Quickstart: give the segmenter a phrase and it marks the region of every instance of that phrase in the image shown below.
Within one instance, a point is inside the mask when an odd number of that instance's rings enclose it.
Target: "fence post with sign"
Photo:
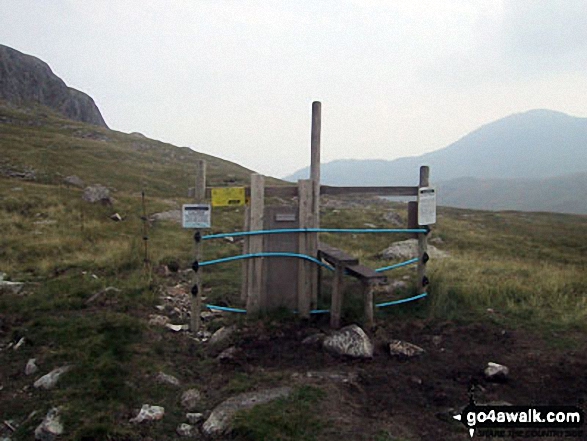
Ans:
[[[417,222],[420,227],[424,226],[428,226],[436,222],[436,194],[435,189],[429,186],[429,166],[422,166],[420,169],[420,177],[418,189],[417,216]],[[427,252],[427,233],[418,233],[418,258],[419,258],[417,270],[417,285],[418,295],[426,292],[429,281],[426,275],[426,264],[429,260],[429,256]]]
[[[201,238],[201,230],[211,226],[211,206],[203,203],[206,197],[206,162],[199,159],[196,163],[195,190],[194,193],[195,204],[184,204],[182,212],[182,223],[184,228],[194,229],[195,253],[195,260],[192,267],[194,270],[194,284],[191,290],[191,311],[190,330],[193,332],[198,332],[201,324],[200,316],[201,308],[202,287],[201,278],[201,268],[199,268],[199,263],[202,259]]]

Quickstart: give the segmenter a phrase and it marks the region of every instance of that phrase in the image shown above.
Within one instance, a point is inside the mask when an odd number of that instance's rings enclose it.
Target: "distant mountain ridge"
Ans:
[[[0,98],[16,106],[41,104],[48,107],[69,119],[103,127],[108,127],[93,99],[85,93],[67,86],[64,81],[54,74],[47,63],[33,56],[22,53],[7,46],[0,45]]]
[[[541,109],[511,115],[480,127],[457,141],[442,149],[419,156],[402,158],[390,161],[380,160],[340,160],[322,164],[321,177],[323,183],[333,185],[414,185],[418,179],[418,166],[423,165],[431,166],[431,180],[437,182],[466,177],[474,177],[480,179],[514,179],[518,178],[539,179],[554,177],[567,174],[587,172],[587,118],[573,117],[560,112]],[[285,178],[290,181],[307,178],[310,168],[304,168]]]

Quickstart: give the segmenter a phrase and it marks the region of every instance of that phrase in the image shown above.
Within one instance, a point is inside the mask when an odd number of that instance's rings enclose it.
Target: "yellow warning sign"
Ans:
[[[233,206],[240,206],[245,204],[245,187],[219,187],[217,188],[212,188],[211,192],[212,200],[212,207]]]

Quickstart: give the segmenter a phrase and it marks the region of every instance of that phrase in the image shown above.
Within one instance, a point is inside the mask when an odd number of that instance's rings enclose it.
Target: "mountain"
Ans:
[[[483,126],[445,148],[419,156],[402,158],[391,161],[377,160],[340,160],[322,165],[321,175],[323,184],[338,185],[415,185],[418,180],[418,166],[423,165],[431,166],[431,181],[437,182],[466,177],[474,177],[478,179],[541,179],[576,173],[587,172],[587,118],[580,118],[549,110],[532,110],[524,113],[514,114]],[[304,168],[285,178],[291,182],[309,176],[309,168]]]
[[[85,93],[67,86],[64,81],[54,74],[47,63],[33,56],[25,54],[4,45],[0,45],[0,98],[11,104],[18,106],[40,104],[48,107],[69,119],[103,127],[107,126],[93,99]]]
[[[460,178],[438,183],[438,201],[440,205],[471,209],[502,210],[533,211],[587,214],[587,173],[578,173],[559,177],[540,179],[488,179]]]

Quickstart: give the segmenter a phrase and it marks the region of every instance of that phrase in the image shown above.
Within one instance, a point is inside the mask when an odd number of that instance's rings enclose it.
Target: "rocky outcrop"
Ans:
[[[34,104],[40,104],[48,107],[70,119],[103,127],[107,126],[99,110],[91,97],[82,92],[67,86],[62,80],[53,73],[48,64],[33,56],[25,54],[4,45],[0,45],[0,99],[5,100],[10,103],[18,106]]]

